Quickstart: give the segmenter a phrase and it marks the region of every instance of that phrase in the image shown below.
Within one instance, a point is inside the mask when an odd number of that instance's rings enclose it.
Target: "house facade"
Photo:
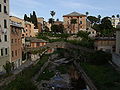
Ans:
[[[37,48],[45,46],[47,43],[47,41],[40,39],[39,39],[32,37],[27,37],[26,40],[26,47],[31,48]]]
[[[11,34],[10,32],[11,46],[11,63],[14,63],[14,69],[19,67],[22,63],[22,41],[21,36],[23,27],[22,26],[20,23],[17,23],[13,21],[10,21],[10,26]]]
[[[69,14],[63,16],[64,20],[63,26],[64,25],[66,31],[64,32],[73,34],[79,32],[81,30],[86,30],[86,15],[78,13],[79,12],[73,12]],[[74,23],[72,23],[73,18],[75,20],[77,21]]]
[[[111,22],[114,28],[115,27],[116,29],[116,27],[120,21],[120,18],[111,18]]]
[[[10,61],[10,54],[11,56],[10,50],[11,46],[10,48],[10,36],[9,21],[9,0],[0,0],[0,72],[3,72],[4,70],[3,65],[5,65],[7,61]]]
[[[111,52],[109,53],[115,52],[116,48],[116,39],[113,37],[97,37],[95,40],[94,44],[95,50],[101,50],[107,52]]]

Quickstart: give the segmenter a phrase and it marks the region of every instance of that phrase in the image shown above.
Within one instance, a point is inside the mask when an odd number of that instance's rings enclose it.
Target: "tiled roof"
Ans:
[[[72,13],[65,15],[62,17],[67,16],[86,16],[86,15],[76,12],[72,12]]]
[[[48,42],[42,39],[40,39],[33,37],[26,37],[26,41],[35,42]]]

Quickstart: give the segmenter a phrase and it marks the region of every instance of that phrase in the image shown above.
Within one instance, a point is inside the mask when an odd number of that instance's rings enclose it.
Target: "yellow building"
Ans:
[[[24,27],[23,31],[22,29],[22,37],[34,37],[35,36],[34,29],[34,24],[33,24],[29,22],[25,21],[24,20],[14,16],[10,16],[10,20],[11,20],[18,23],[22,24],[22,27]]]
[[[82,31],[86,30],[86,15],[78,13],[79,12],[73,12],[69,14],[63,16],[64,20],[64,26],[66,30],[65,32],[69,33],[73,33],[71,34],[79,32],[80,30],[84,30]],[[72,23],[71,20],[74,19],[76,20],[76,23]]]

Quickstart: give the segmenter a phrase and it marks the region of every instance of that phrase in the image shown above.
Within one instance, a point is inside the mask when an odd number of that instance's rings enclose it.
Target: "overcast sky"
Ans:
[[[89,15],[95,15],[93,16],[101,15],[102,17],[105,16],[113,16],[111,15],[115,14],[113,15],[120,14],[120,0],[10,0],[10,15],[13,15],[18,17],[23,18],[24,14],[26,13],[28,16],[32,11],[36,11],[37,16],[40,17],[44,17],[46,21],[47,20],[51,17],[50,15],[50,11],[53,10],[56,12],[55,18],[60,18],[58,19],[62,20],[62,16],[65,14],[68,14],[74,11],[76,11],[80,13],[85,14],[85,12],[89,12]]]

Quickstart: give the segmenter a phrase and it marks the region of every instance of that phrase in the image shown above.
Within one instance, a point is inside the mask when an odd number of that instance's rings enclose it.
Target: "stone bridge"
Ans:
[[[87,48],[77,45],[72,44],[67,42],[52,42],[54,43],[49,43],[43,47],[37,48],[25,48],[25,52],[33,51],[34,50],[38,50],[44,48],[51,48],[49,49],[56,48],[60,48],[73,49],[78,49],[82,51],[89,52],[91,53],[95,51],[92,49]]]

